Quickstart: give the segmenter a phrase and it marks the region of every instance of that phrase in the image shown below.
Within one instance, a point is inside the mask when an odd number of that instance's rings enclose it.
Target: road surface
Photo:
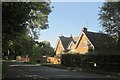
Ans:
[[[50,67],[42,66],[35,65],[23,63],[21,62],[3,62],[3,73],[4,71],[2,78],[3,76],[2,80],[120,80],[117,78],[111,77],[106,75],[102,75],[88,72],[79,71],[60,69]],[[4,70],[5,68],[5,72]]]

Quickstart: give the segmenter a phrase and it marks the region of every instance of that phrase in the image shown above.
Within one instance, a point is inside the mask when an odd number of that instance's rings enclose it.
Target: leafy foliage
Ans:
[[[8,2],[3,2],[2,5],[2,40],[3,40],[2,44],[2,48],[3,56],[8,56],[8,59],[10,55],[13,56],[19,55],[27,53],[32,53],[33,46],[34,40],[35,39],[37,38],[41,29],[47,29],[48,27],[48,16],[51,11],[50,3],[48,2]]]
[[[35,49],[33,49],[34,53],[33,51],[34,54],[32,55],[44,56],[42,55],[50,56],[54,56],[55,54],[54,49],[51,47],[50,42],[46,41],[40,42],[36,41],[33,48]]]
[[[96,53],[93,52],[92,54],[87,53],[89,54],[63,54],[61,57],[61,64],[62,66],[73,67],[79,67],[91,69],[107,70],[111,71],[115,71],[119,72],[120,70],[120,66],[119,68],[120,64],[120,61],[119,63],[120,59],[120,55],[117,54],[117,55],[113,53],[114,54],[108,54],[110,55],[102,53],[98,53],[94,52]],[[96,63],[96,67],[95,65]]]
[[[120,49],[120,1],[116,2],[105,2],[101,8],[99,9],[101,9],[99,15],[100,17],[99,18],[103,28],[105,32],[106,32],[110,35],[111,35],[116,38],[118,46],[116,47],[119,47],[119,51]]]

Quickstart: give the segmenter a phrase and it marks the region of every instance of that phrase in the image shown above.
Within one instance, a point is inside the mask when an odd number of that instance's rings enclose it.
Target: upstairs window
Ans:
[[[82,45],[83,48],[87,48],[88,47],[87,42],[88,41],[84,41],[83,40]]]

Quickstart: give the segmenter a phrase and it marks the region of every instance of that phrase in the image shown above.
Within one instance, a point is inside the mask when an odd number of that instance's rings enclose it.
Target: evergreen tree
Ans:
[[[117,49],[120,50],[120,1],[117,2],[118,1],[116,0],[116,2],[108,2],[104,2],[103,6],[99,8],[101,9],[99,15],[100,22],[105,32],[107,32],[107,33],[115,38],[116,38],[117,44]]]

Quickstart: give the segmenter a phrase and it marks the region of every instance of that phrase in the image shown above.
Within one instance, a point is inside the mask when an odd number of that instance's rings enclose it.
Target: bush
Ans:
[[[63,54],[61,57],[61,64],[62,66],[73,67],[81,67],[91,69],[96,69],[109,70],[116,71],[120,71],[120,66],[119,68],[120,64],[120,55],[112,54],[108,54],[110,55],[106,54],[106,55],[95,53],[97,54],[91,53],[90,54],[88,53],[86,54],[82,55],[84,54]],[[96,63],[96,67],[95,65]]]
[[[41,63],[46,63],[47,62],[47,58],[46,57],[34,55],[35,56],[31,56],[30,58],[30,62],[34,62]]]
[[[77,54],[63,54],[61,57],[61,65],[69,67],[69,66],[76,67],[74,66],[79,66],[80,62],[80,56]]]

